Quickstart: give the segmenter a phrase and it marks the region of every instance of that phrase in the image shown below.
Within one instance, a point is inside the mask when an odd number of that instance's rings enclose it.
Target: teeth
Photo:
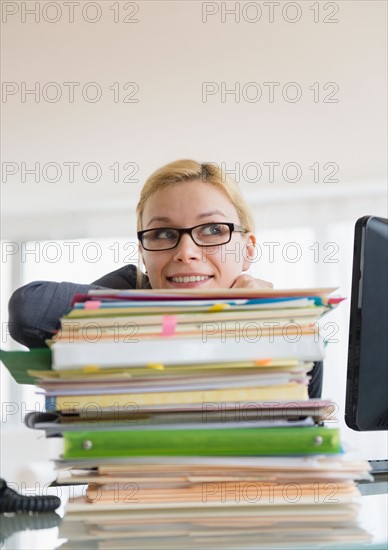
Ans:
[[[183,277],[173,277],[172,280],[173,282],[182,283],[197,282],[205,280],[209,278],[208,276],[185,276]]]

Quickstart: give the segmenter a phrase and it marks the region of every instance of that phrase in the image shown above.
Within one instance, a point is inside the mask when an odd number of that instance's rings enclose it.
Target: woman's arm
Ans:
[[[50,338],[59,325],[59,318],[69,310],[72,298],[75,293],[86,293],[89,289],[102,287],[94,285],[84,285],[67,282],[34,281],[16,290],[9,301],[9,332],[12,338],[18,342],[30,348],[45,347],[45,339]]]
[[[14,292],[9,302],[9,332],[12,338],[29,348],[46,347],[45,339],[50,338],[55,330],[59,328],[59,319],[69,310],[72,299],[75,293],[85,293],[89,290],[105,288],[116,289],[128,289],[136,287],[136,266],[128,265],[104,276],[91,284],[79,284],[67,282],[60,282],[38,281],[27,284]],[[147,283],[146,277],[144,283],[145,287]]]

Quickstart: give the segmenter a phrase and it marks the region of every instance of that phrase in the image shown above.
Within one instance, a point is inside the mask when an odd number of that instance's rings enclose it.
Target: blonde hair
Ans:
[[[182,159],[170,163],[158,169],[149,176],[144,185],[141,191],[140,198],[136,208],[137,224],[137,231],[143,230],[142,218],[146,202],[150,196],[160,189],[164,188],[171,185],[180,184],[198,180],[212,185],[224,193],[229,199],[236,209],[239,219],[241,225],[246,232],[250,232],[254,230],[254,225],[251,213],[247,204],[234,180],[225,174],[219,166],[215,163],[200,163],[196,161],[188,159]],[[139,268],[137,275],[137,288],[141,288],[143,276]],[[139,255],[139,264],[141,259]]]
[[[146,181],[142,189],[136,210],[137,220],[137,231],[142,231],[142,218],[146,202],[150,196],[158,190],[167,186],[185,182],[189,182],[197,180],[210,184],[224,192],[235,207],[238,214],[240,223],[246,232],[253,231],[254,229],[253,219],[247,204],[234,180],[227,176],[217,164],[213,163],[202,163],[192,160],[183,159],[169,163],[152,173]]]

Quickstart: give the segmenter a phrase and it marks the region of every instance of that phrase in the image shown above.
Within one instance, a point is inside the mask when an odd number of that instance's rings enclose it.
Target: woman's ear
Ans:
[[[246,240],[243,251],[243,271],[247,271],[256,256],[256,238],[253,234],[250,233],[246,235]]]

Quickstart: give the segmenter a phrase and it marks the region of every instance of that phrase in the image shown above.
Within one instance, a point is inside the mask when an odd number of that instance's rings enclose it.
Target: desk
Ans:
[[[359,516],[360,524],[371,536],[370,543],[355,547],[351,542],[342,545],[334,544],[327,546],[322,546],[318,540],[314,546],[318,549],[345,550],[367,549],[372,550],[387,550],[388,544],[387,522],[388,510],[388,497],[387,493],[388,481],[381,479],[360,484],[360,489],[363,496],[359,499],[360,503],[360,511]],[[2,549],[7,550],[53,550],[67,544],[65,539],[60,539],[58,527],[37,530],[33,530],[34,519],[42,524],[42,518],[30,516],[28,530],[20,531],[8,535]],[[83,486],[61,486],[50,488],[49,493],[61,496],[63,506],[58,510],[59,516],[63,517],[65,505],[69,498],[82,494]],[[252,550],[256,548],[262,550],[266,548],[273,550],[277,548],[286,549],[307,548],[303,543],[296,546],[278,545],[262,545],[259,540],[257,545],[253,544],[237,546],[239,550],[245,548]],[[11,531],[11,517],[4,517],[2,521],[2,534],[7,536],[7,531]],[[76,548],[83,549],[100,548],[97,543],[89,542],[82,545],[78,540]],[[114,550],[120,546],[111,541],[102,548]],[[59,520],[54,514],[46,517],[45,521],[52,523]],[[140,548],[158,550],[154,541],[152,545],[148,543]],[[193,545],[194,541],[190,542],[190,548],[207,548],[202,545],[198,546]],[[125,546],[121,544],[120,548],[132,548],[130,541]],[[22,525],[21,518],[16,517],[14,523]],[[223,548],[213,544],[208,548]],[[160,547],[168,549],[168,544]],[[184,544],[179,547],[184,549]]]

